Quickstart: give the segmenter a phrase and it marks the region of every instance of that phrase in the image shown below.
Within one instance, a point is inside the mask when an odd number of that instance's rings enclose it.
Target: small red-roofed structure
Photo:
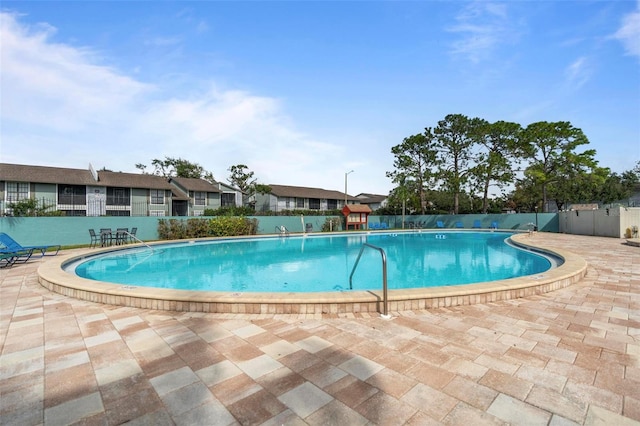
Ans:
[[[372,213],[372,211],[368,205],[360,204],[348,204],[343,207],[342,212],[345,217],[347,230],[352,226],[354,230],[357,229],[365,229],[368,222],[368,215]]]

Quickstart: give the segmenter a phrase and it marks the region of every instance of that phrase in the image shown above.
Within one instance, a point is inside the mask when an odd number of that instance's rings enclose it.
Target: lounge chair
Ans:
[[[379,229],[388,229],[388,227],[387,223],[383,222],[382,221],[379,225]]]
[[[498,229],[498,223],[497,221],[493,221],[490,226],[490,229]]]
[[[443,221],[437,221],[436,223],[436,227],[439,228],[444,228],[444,224]]]
[[[369,229],[374,230],[380,229],[380,225],[381,224],[372,222],[370,223],[369,224]]]
[[[462,229],[463,227],[464,229],[464,226],[462,222],[459,221],[455,223],[455,227],[458,228]]]
[[[7,249],[4,251],[23,252],[31,250],[31,254],[29,254],[29,257],[36,251],[41,253],[40,256],[48,255],[53,256],[57,254],[61,247],[60,245],[53,245],[31,246],[22,246],[6,233],[0,233],[0,243]],[[53,253],[46,254],[47,250],[52,250]]]
[[[474,229],[478,229],[482,228],[481,221],[479,220],[474,220],[472,228]]]
[[[0,268],[3,268],[11,266],[15,263],[15,253],[11,252],[0,252]]]
[[[15,250],[5,249],[0,249],[0,267],[2,268],[11,266],[16,263],[23,263],[27,261],[31,258],[34,249],[30,248],[29,249]]]

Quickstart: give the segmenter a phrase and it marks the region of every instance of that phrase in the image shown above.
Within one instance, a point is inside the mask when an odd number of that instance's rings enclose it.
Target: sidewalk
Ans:
[[[330,425],[479,425],[483,424],[562,425],[640,425],[640,249],[619,239],[538,233],[530,237],[583,256],[590,263],[587,275],[580,283],[555,292],[504,302],[451,308],[394,313],[391,321],[372,315],[252,315],[180,313],[101,305],[68,298],[45,290],[38,284],[36,271],[41,259],[0,271],[0,425],[122,424],[143,425]]]

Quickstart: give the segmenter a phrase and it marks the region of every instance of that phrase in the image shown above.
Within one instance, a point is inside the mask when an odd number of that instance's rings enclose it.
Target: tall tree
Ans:
[[[153,174],[165,177],[202,178],[212,183],[216,183],[212,173],[207,171],[197,163],[193,163],[181,158],[164,157],[166,158],[164,160],[158,159],[153,159],[150,163],[154,166],[154,170]],[[146,174],[146,165],[139,163],[134,166]]]
[[[551,185],[549,191],[550,198],[555,199],[557,210],[559,211],[567,208],[570,203],[591,203],[599,201],[600,195],[600,191],[610,174],[610,169],[599,167],[593,165],[586,169],[582,166],[577,167],[567,172],[564,177]]]
[[[403,181],[389,193],[385,207],[379,209],[377,214],[402,214],[404,209],[405,214],[412,214],[421,211],[421,203],[420,203],[418,186],[415,181],[411,180],[412,181]]]
[[[250,198],[257,193],[266,194],[271,192],[271,187],[267,185],[257,183],[257,179],[254,179],[254,172],[249,170],[245,164],[232,165],[228,170],[232,173],[227,179],[227,181],[242,191],[245,200]],[[255,206],[255,201],[251,203]]]
[[[595,150],[588,150],[577,154],[576,149],[581,146],[590,143],[580,128],[573,127],[569,122],[536,122],[527,126],[522,133],[521,142],[527,145],[530,163],[527,169],[528,173],[541,188],[542,203],[544,212],[548,211],[548,200],[550,189],[555,184],[559,184],[564,179],[568,179],[578,173],[586,173],[598,163],[594,160]]]
[[[425,186],[430,185],[434,182],[435,176],[432,169],[436,166],[436,153],[434,143],[434,138],[431,128],[426,128],[425,133],[415,135],[405,138],[401,144],[392,147],[391,152],[395,155],[394,163],[395,171],[385,173],[392,181],[400,186],[407,188],[406,183],[411,181],[415,182],[415,188],[420,204],[421,215],[425,213],[427,204]]]
[[[516,123],[501,121],[490,123],[483,120],[478,120],[476,128],[479,143],[482,148],[475,159],[476,164],[473,170],[472,176],[478,183],[483,195],[482,202],[482,212],[487,213],[489,206],[488,198],[490,186],[496,186],[500,189],[504,189],[509,184],[513,182],[515,177],[515,165],[519,157],[518,141],[522,129],[520,125]]]
[[[460,114],[450,114],[440,121],[433,131],[437,142],[435,146],[437,153],[438,174],[444,189],[453,195],[453,213],[458,214],[460,206],[460,195],[468,182],[474,166],[474,146],[479,140],[479,134],[476,129],[482,124],[483,120],[477,119],[472,119]]]
[[[255,172],[249,171],[247,166],[243,164],[239,164],[231,166],[228,170],[231,174],[227,179],[227,181],[239,189],[244,193],[248,192],[250,188],[257,181],[253,177]]]
[[[525,170],[522,178],[517,180],[515,184],[515,188],[507,197],[506,205],[518,212],[533,212],[537,208],[539,208],[540,198],[539,194],[541,190],[539,185],[534,176],[531,175],[528,170]]]
[[[607,204],[628,200],[634,192],[640,191],[640,162],[638,162],[635,169],[626,171],[621,174],[611,173],[599,190],[599,199],[602,203]]]

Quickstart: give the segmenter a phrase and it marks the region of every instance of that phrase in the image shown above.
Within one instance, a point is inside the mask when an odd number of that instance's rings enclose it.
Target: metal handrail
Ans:
[[[363,243],[357,258],[355,262],[349,278],[350,285],[350,289],[353,289],[352,280],[354,274],[364,250],[366,246],[367,247],[377,250],[380,252],[382,258],[383,290],[383,315],[388,317],[388,302],[387,279],[387,261],[386,254],[382,248],[372,245],[368,243]]]
[[[154,252],[154,249],[149,245],[134,235],[127,231],[124,231],[129,237],[134,239],[148,248],[153,252]]]
[[[288,229],[283,225],[277,225],[275,226],[276,232],[280,234],[280,236],[289,236],[290,233]]]

